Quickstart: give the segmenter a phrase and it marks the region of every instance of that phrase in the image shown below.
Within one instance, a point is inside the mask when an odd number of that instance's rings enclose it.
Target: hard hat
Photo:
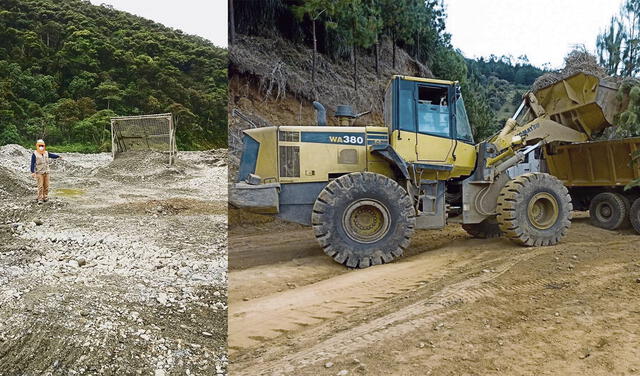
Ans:
[[[42,145],[46,145],[44,141],[45,140],[39,139],[38,139],[36,143],[36,146]]]

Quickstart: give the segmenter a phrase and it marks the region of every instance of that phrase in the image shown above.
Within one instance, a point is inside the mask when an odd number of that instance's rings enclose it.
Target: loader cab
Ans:
[[[464,164],[464,170],[468,170],[470,164],[475,164],[475,151],[472,133],[458,82],[442,80],[403,76],[394,76],[385,91],[384,116],[385,124],[390,130],[391,137],[390,142],[395,151],[407,161],[412,162],[455,167]],[[464,154],[464,161],[459,161],[460,154]]]

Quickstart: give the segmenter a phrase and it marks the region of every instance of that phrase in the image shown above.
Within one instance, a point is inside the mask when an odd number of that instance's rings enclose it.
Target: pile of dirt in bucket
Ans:
[[[578,73],[585,73],[593,75],[599,78],[608,78],[605,68],[599,65],[596,56],[582,50],[574,50],[565,57],[565,67],[558,71],[546,73],[539,77],[533,84],[532,89],[535,91],[551,85],[561,80]]]

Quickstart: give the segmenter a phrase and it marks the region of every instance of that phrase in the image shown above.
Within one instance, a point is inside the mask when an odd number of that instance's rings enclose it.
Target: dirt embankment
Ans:
[[[380,45],[379,73],[375,72],[375,60],[373,56],[363,54],[358,57],[358,91],[353,88],[353,65],[348,59],[335,61],[322,54],[317,55],[316,89],[312,84],[312,50],[304,46],[297,45],[280,38],[266,38],[243,35],[238,35],[236,44],[230,47],[229,86],[229,117],[231,165],[236,167],[241,146],[241,130],[254,126],[279,125],[316,125],[316,115],[311,103],[314,99],[326,106],[329,123],[334,123],[332,117],[337,105],[352,105],[356,112],[373,111],[358,123],[374,123],[382,121],[382,107],[384,91],[392,74],[415,75],[425,77],[433,77],[428,67],[415,61],[403,49],[397,48],[396,68],[393,67],[391,42],[386,41]]]
[[[35,203],[35,184],[28,170],[30,151],[15,145],[0,146],[0,374],[165,374],[226,375],[227,359],[226,351],[227,311],[226,288],[226,175],[225,151],[199,152],[180,152],[175,166],[167,166],[168,158],[164,154],[126,155],[112,162],[110,154],[85,154],[63,153],[64,159],[52,161],[50,201],[42,206]]]

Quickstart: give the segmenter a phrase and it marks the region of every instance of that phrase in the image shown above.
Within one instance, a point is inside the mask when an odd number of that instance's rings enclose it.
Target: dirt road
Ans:
[[[175,165],[168,168],[165,156],[150,153],[123,156],[112,162],[110,154],[63,154],[64,159],[54,161],[51,182],[51,200],[42,206],[35,203],[34,183],[27,170],[30,152],[16,145],[0,146],[0,375],[71,375],[75,374],[110,375],[136,374],[153,375],[226,375],[226,325],[227,311],[226,290],[226,169],[223,152],[181,152]]]
[[[585,213],[577,213],[568,236],[560,245],[542,248],[521,248],[504,239],[488,240],[472,239],[456,224],[442,231],[421,231],[414,237],[409,254],[398,262],[351,272],[323,255],[309,230],[299,229],[247,235],[233,230],[230,235],[229,347],[231,360],[230,373],[234,375],[419,375],[556,374],[627,375],[640,374],[640,312],[640,237],[631,232],[613,232],[591,227]]]

